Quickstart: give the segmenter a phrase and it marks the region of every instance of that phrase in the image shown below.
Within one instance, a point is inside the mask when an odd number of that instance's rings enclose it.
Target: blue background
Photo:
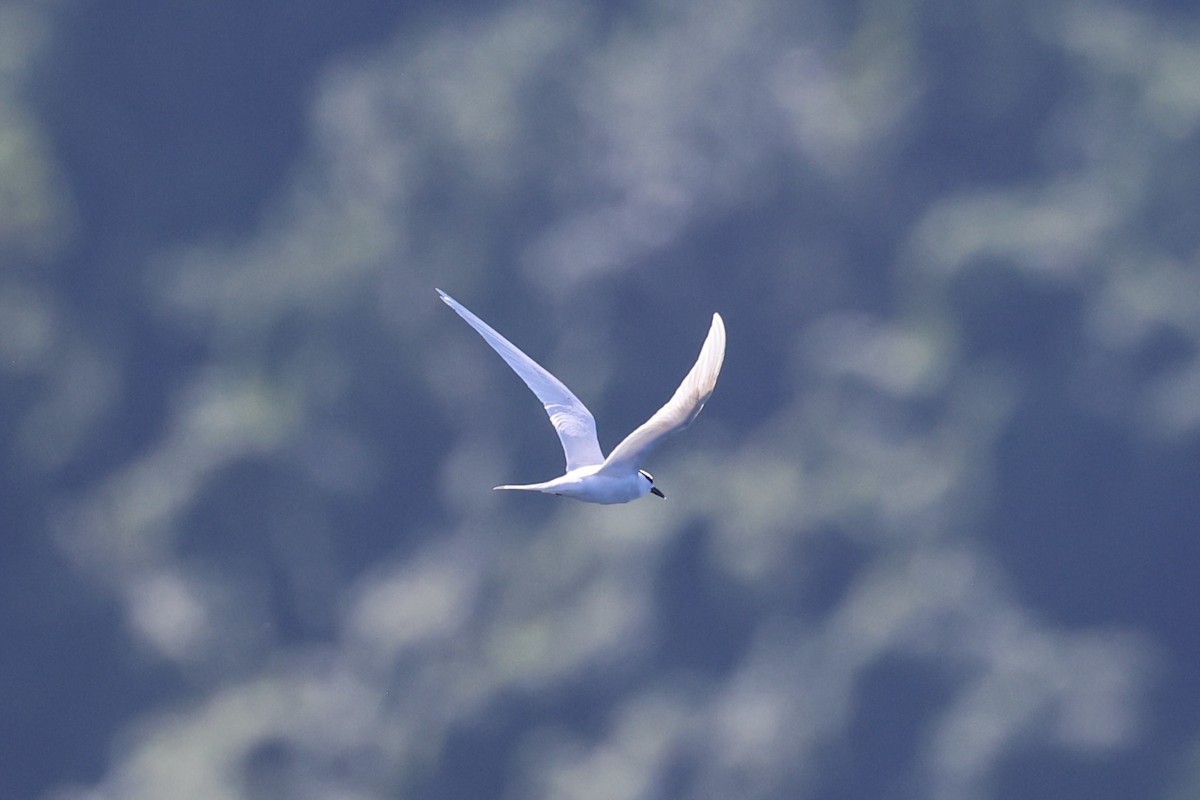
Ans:
[[[45,798],[553,797],[558,798],[1192,798],[1200,795],[1200,589],[1200,226],[1200,22],[1188,4],[728,2],[287,3],[64,0],[0,5],[0,797]],[[444,288],[562,378],[595,412],[606,451],[670,396],[718,309],[729,327],[725,370],[705,413],[647,464],[668,497],[608,508],[489,490],[559,475],[562,456],[537,402],[474,333],[436,299]]]

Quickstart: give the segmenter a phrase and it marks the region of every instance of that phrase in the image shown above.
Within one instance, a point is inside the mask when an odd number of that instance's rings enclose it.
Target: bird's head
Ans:
[[[654,480],[651,474],[644,470],[639,469],[638,472],[650,485],[649,492],[661,498],[665,498],[664,493],[656,487],[654,485]]]

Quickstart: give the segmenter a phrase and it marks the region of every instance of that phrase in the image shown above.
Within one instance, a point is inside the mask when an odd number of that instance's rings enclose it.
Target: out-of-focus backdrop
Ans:
[[[0,797],[69,800],[336,798],[780,799],[1200,798],[1200,18],[1193,3],[773,0],[509,0],[505,2],[6,0],[0,21]],[[726,370],[704,414],[648,463],[667,496],[610,508],[490,489],[559,475],[562,454],[538,403],[478,336],[436,299],[434,286],[448,290],[566,381],[595,411],[607,449],[663,402],[693,361],[714,309],[728,321]]]

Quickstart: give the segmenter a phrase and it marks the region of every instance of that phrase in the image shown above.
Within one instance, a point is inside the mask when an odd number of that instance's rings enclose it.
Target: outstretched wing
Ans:
[[[600,472],[624,473],[641,467],[648,453],[668,436],[688,426],[696,417],[713,391],[723,362],[726,338],[723,321],[719,314],[714,313],[711,326],[697,360],[669,401],[648,420],[626,437],[609,455]]]
[[[604,460],[598,441],[594,417],[584,404],[558,379],[446,293],[437,289],[440,298],[478,332],[493,349],[504,359],[542,403],[560,439],[564,453],[568,472],[580,467],[599,464]]]

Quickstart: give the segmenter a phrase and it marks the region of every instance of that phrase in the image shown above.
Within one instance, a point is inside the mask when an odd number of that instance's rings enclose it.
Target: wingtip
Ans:
[[[714,312],[710,329],[710,335],[717,333],[722,343],[722,349],[726,334],[725,327],[723,319],[719,313]]]

